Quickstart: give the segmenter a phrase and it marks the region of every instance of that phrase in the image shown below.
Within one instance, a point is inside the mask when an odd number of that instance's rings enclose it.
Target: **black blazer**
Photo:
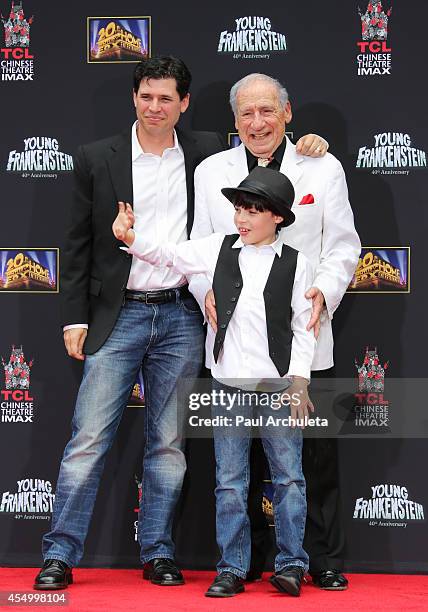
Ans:
[[[133,202],[131,143],[131,132],[129,128],[126,133],[81,146],[74,159],[74,183],[73,200],[65,247],[62,252],[61,267],[62,325],[88,323],[89,328],[84,347],[85,354],[93,354],[102,346],[111,333],[119,314],[130,271],[132,256],[119,249],[124,244],[114,238],[112,224],[117,214],[117,201]],[[224,149],[224,142],[219,134],[208,132],[191,132],[177,129],[177,136],[184,153],[187,191],[187,231],[190,236],[194,215],[194,170],[203,159]]]

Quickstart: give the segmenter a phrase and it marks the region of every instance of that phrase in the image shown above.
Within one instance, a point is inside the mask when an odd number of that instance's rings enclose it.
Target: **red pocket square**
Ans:
[[[314,198],[312,194],[309,194],[304,196],[299,204],[300,205],[309,204],[313,204],[314,202]]]

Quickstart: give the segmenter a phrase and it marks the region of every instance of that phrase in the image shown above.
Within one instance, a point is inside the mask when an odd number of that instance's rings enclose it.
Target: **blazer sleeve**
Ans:
[[[78,150],[74,160],[74,186],[65,244],[61,260],[61,289],[62,325],[89,323],[89,288],[92,247],[92,212],[93,196],[92,181],[83,145]]]
[[[335,159],[335,165],[328,186],[324,210],[322,242],[320,261],[315,273],[314,286],[318,287],[323,293],[329,317],[331,319],[349,285],[357,265],[361,249],[361,244],[354,225],[354,218],[348,197],[348,193],[345,175],[341,164]]]

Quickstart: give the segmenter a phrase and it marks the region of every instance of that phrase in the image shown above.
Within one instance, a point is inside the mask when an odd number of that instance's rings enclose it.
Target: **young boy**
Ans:
[[[279,172],[257,166],[237,188],[223,188],[222,192],[235,206],[235,222],[239,235],[214,234],[203,239],[174,244],[157,245],[133,231],[134,217],[130,204],[119,203],[119,212],[113,226],[114,236],[129,246],[128,252],[157,266],[172,266],[183,275],[205,273],[211,279],[216,302],[218,326],[214,344],[213,390],[225,392],[223,397],[236,398],[241,389],[260,389],[260,383],[276,382],[276,388],[287,389],[287,398],[299,392],[300,402],[285,403],[277,415],[303,418],[307,413],[307,388],[316,341],[313,333],[306,330],[311,314],[311,301],[303,297],[312,281],[312,271],[306,256],[283,244],[278,237],[278,230],[293,223],[295,218],[291,209],[294,199],[294,189],[288,178]],[[228,427],[213,428],[217,471],[216,505],[217,539],[222,558],[217,566],[218,575],[205,594],[210,597],[229,597],[245,591],[243,583],[250,564],[250,528],[247,509],[251,428],[242,425],[231,435]],[[264,448],[269,464],[275,493],[273,499],[277,545],[279,549],[271,582],[281,592],[298,595],[304,575],[308,568],[308,557],[302,546],[306,514],[305,484],[301,464],[302,430],[285,426],[279,433],[264,425],[259,428]],[[264,417],[268,417],[268,409],[256,405],[260,392],[251,394],[252,398],[245,407],[248,417],[256,411]],[[225,404],[215,411],[215,415],[230,415],[235,405]],[[209,325],[207,334],[214,333]]]

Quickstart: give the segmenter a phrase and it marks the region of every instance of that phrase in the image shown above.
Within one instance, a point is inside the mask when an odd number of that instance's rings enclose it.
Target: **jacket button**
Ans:
[[[236,297],[232,297],[230,301],[232,302],[236,302],[237,298]]]
[[[232,311],[231,310],[227,310],[226,313],[227,315],[231,315],[232,313]]]
[[[236,288],[239,288],[241,286],[240,282],[236,282],[235,285]]]
[[[221,324],[220,327],[222,329],[226,329],[226,324]]]

